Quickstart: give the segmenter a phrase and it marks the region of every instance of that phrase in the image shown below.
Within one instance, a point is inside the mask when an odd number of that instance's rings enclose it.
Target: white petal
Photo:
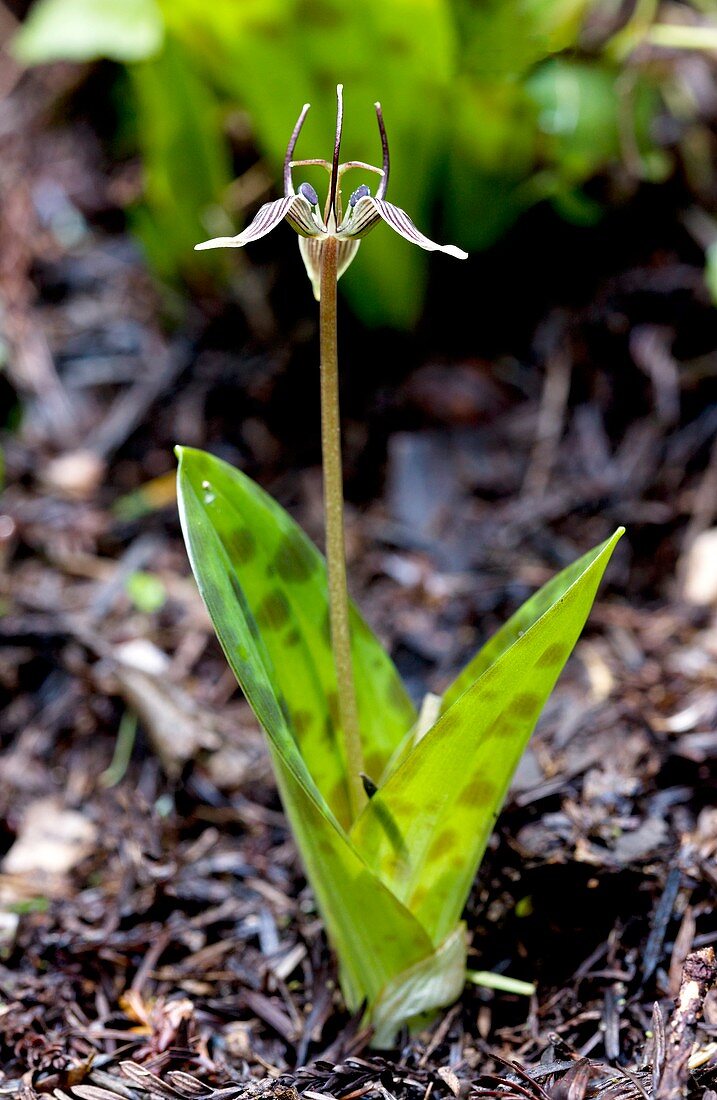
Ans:
[[[306,270],[312,284],[315,299],[320,301],[321,277],[321,268],[325,238],[311,238],[300,236],[299,241],[299,247]],[[360,239],[340,239],[337,243],[337,281],[346,270],[352,261],[360,244]]]
[[[337,236],[341,239],[353,239],[360,238],[367,234],[376,223],[381,220],[381,216],[376,208],[376,200],[370,196],[364,196],[358,200],[354,206],[349,208],[337,232]]]
[[[320,220],[315,216],[311,205],[305,197],[297,194],[293,197],[293,201],[286,215],[286,219],[293,229],[303,237],[315,237],[326,232],[326,228]]]
[[[298,242],[301,255],[309,278],[311,282],[315,299],[320,301],[321,267],[322,255],[324,243],[324,239],[311,238],[300,236]]]
[[[285,217],[298,232],[315,234],[321,231],[313,217],[310,204],[303,196],[294,195],[281,198],[265,204],[260,208],[252,222],[236,237],[219,237],[201,243],[195,246],[195,251],[221,247],[241,247],[263,237],[273,230]]]
[[[364,235],[381,219],[405,239],[428,251],[439,251],[460,259],[467,259],[468,253],[453,245],[440,245],[432,241],[419,231],[405,211],[384,200],[366,196],[359,200],[353,210],[353,215],[344,219],[337,235],[346,239],[356,238]]]
[[[351,239],[343,239],[338,241],[337,258],[337,281],[350,265],[355,256],[360,244],[360,239],[355,238]]]

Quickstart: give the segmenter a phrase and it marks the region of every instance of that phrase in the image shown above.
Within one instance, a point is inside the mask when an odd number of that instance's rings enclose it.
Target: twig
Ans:
[[[563,430],[571,380],[571,360],[565,348],[556,348],[548,358],[538,414],[536,434],[521,492],[522,498],[545,495],[556,458],[558,446]]]
[[[669,1024],[666,1040],[664,1067],[656,1086],[654,1100],[679,1100],[686,1095],[689,1076],[688,1062],[695,1040],[697,1024],[701,1016],[705,998],[717,979],[717,961],[712,946],[689,954],[684,965],[681,986],[676,1006]]]
[[[190,349],[188,340],[177,341],[171,346],[166,345],[158,335],[152,333],[143,354],[146,367],[133,385],[116,399],[104,419],[85,439],[84,448],[103,458],[108,458],[119,448],[142,422],[151,407],[162,395],[168,391],[189,360]]]
[[[677,567],[680,591],[684,592],[689,554],[697,538],[712,525],[717,515],[717,440],[712,448],[708,464],[701,477],[693,498],[692,514],[684,535]]]

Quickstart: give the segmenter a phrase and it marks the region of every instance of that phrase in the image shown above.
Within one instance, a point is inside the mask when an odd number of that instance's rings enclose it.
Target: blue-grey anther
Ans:
[[[298,193],[308,200],[309,203],[313,206],[318,205],[318,196],[316,190],[307,182],[303,182],[298,189]]]
[[[349,205],[352,209],[361,198],[370,196],[371,192],[369,187],[365,184],[361,184],[351,195],[349,199]]]

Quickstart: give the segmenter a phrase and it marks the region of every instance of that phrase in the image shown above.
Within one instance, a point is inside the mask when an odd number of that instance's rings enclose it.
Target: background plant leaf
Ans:
[[[28,65],[57,60],[90,61],[106,57],[117,61],[132,62],[153,56],[160,48],[163,36],[163,20],[155,0],[74,0],[39,0],[33,7],[27,19],[14,39],[14,50],[18,58]]]
[[[612,550],[623,532],[620,528],[612,537],[557,577],[532,602],[524,617],[525,633],[517,637],[518,614],[469,667],[478,679],[455,699],[369,802],[353,828],[351,837],[370,865],[417,917],[437,945],[457,922],[498,813],[504,801],[512,777],[545,702],[581,632]],[[387,814],[401,837],[404,851],[398,851],[392,833],[384,827]]]
[[[213,223],[232,178],[231,156],[222,128],[224,111],[213,88],[199,75],[193,54],[171,34],[167,34],[160,54],[128,68],[128,77],[136,108],[134,126],[142,157],[144,189],[143,202],[130,209],[133,230],[140,238],[153,269],[169,283],[181,276],[190,284],[225,283],[232,268],[228,256],[221,252],[195,252],[194,247],[201,234],[201,224]],[[228,221],[219,223],[222,229],[229,229]]]
[[[331,649],[325,560],[310,540],[285,511],[246,476],[208,453],[181,449],[179,481],[182,499],[195,499],[222,544],[238,596],[219,611],[214,620],[218,633],[231,629],[241,591],[242,611],[255,637],[261,637],[267,656],[266,669],[274,695],[282,705],[285,721],[320,792],[342,825],[349,822],[345,757],[339,725],[334,664]],[[351,612],[352,646],[358,707],[367,773],[378,779],[394,749],[415,720],[415,712],[391,660],[354,607]]]

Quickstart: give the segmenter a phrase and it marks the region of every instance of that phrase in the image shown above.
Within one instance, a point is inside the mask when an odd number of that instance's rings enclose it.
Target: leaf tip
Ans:
[[[612,535],[607,539],[604,545],[605,549],[611,554],[626,531],[625,526],[619,525],[614,531]]]

